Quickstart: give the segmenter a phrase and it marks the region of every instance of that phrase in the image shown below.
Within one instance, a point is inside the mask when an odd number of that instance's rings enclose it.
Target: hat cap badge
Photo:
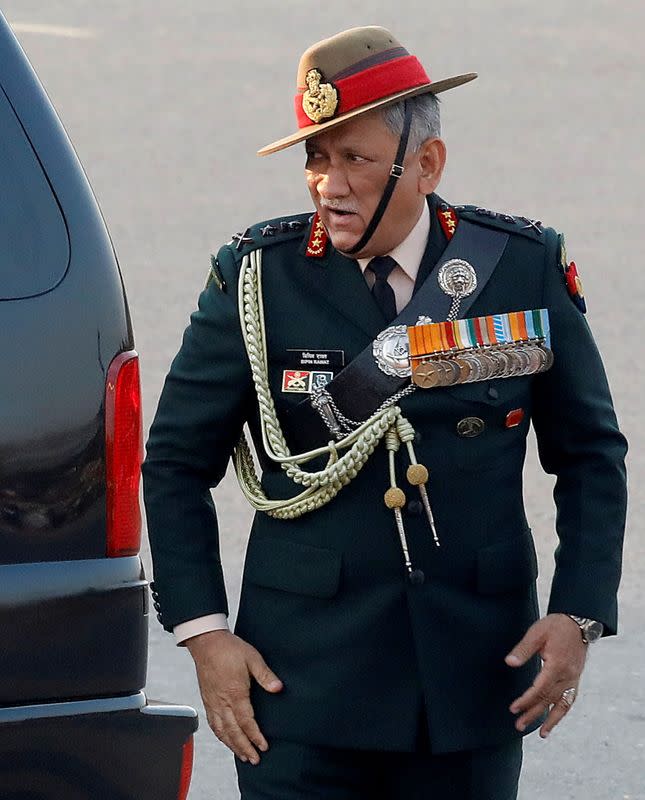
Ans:
[[[314,123],[318,123],[325,119],[331,118],[335,115],[338,105],[338,94],[336,88],[330,83],[321,83],[323,78],[321,72],[315,68],[309,70],[306,75],[307,90],[302,94],[302,107],[305,113]]]

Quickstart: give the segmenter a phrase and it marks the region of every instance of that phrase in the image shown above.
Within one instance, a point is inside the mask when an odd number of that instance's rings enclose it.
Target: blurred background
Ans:
[[[643,77],[645,8],[640,0],[578,2],[511,0],[453,3],[369,0],[329,0],[324,4],[283,0],[279,3],[146,0],[97,3],[81,0],[0,0],[0,8],[12,25],[57,108],[83,162],[111,231],[125,280],[141,359],[146,427],[152,420],[163,379],[207,275],[210,254],[237,232],[262,219],[311,209],[302,178],[303,153],[300,147],[260,160],[254,153],[261,146],[294,130],[292,98],[299,55],[310,44],[347,27],[376,23],[390,28],[436,79],[468,71],[480,72],[478,81],[442,96],[443,129],[450,157],[440,193],[452,203],[476,203],[491,209],[534,217],[566,233],[570,259],[576,260],[585,285],[590,320],[606,363],[621,424],[630,440],[631,504],[621,610],[621,637],[601,642],[592,652],[575,709],[547,742],[528,737],[520,800],[632,800],[645,797],[645,656],[643,614],[645,550],[642,535],[644,461],[640,324],[644,309],[642,186],[645,178]],[[148,696],[190,704],[202,710],[190,656],[165,633],[152,616]],[[250,514],[230,474],[216,492],[223,536],[223,556],[232,606],[235,610]],[[237,798],[232,757],[210,732],[202,714],[190,800]],[[550,479],[542,474],[531,451],[525,473],[528,512],[541,556],[541,595],[547,597],[555,542]],[[143,555],[150,576],[148,548]]]

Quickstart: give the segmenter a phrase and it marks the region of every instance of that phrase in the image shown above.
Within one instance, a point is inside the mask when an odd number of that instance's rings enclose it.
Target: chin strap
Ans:
[[[404,100],[404,123],[396,155],[382,196],[372,218],[359,242],[351,249],[344,252],[348,255],[352,255],[362,250],[372,237],[384,214],[396,185],[398,179],[402,176],[404,171],[403,162],[407,147],[412,116],[412,111],[409,102]]]

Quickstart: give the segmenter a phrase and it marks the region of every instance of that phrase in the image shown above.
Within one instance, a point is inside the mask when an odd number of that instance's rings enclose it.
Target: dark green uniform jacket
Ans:
[[[548,611],[570,613],[602,621],[608,634],[614,633],[625,509],[624,439],[619,432],[601,360],[584,317],[569,297],[560,266],[560,239],[554,231],[466,209],[458,213],[476,224],[506,230],[511,237],[491,279],[467,314],[471,316],[548,307],[555,366],[544,374],[417,391],[400,402],[401,409],[417,431],[416,457],[431,470],[429,493],[441,542],[436,549],[415,491],[409,486],[404,518],[413,564],[426,575],[422,585],[409,583],[392,512],[383,505],[383,494],[389,484],[386,453],[382,443],[355,480],[324,508],[294,520],[278,520],[256,513],[247,552],[236,634],[255,645],[286,687],[274,696],[255,686],[251,697],[261,729],[266,735],[322,745],[397,750],[413,748],[420,710],[426,708],[433,751],[442,752],[488,746],[517,735],[508,706],[534,680],[537,658],[521,670],[506,667],[504,657],[538,615],[536,595],[537,556],[522,502],[522,471],[530,422],[534,424],[543,468],[556,477],[558,551]],[[329,247],[325,258],[305,257],[309,228],[303,214],[291,230],[262,237],[260,225],[246,233],[253,243],[223,246],[218,255],[217,276],[205,289],[167,377],[149,439],[143,473],[147,514],[154,564],[154,590],[165,629],[205,614],[228,611],[219,554],[217,521],[209,490],[221,480],[243,425],[247,421],[260,452],[255,396],[238,318],[237,277],[241,258],[254,247],[263,246],[263,279],[270,380],[277,409],[289,443],[288,412],[304,395],[281,392],[283,370],[294,368],[288,349],[341,350],[349,362],[387,326],[357,265]],[[262,484],[270,498],[296,494],[284,472],[264,457]],[[433,212],[432,231],[416,285],[426,279],[446,244]],[[485,430],[473,439],[457,435],[457,422],[470,415],[484,420]],[[519,427],[505,427],[506,414],[519,407],[527,413]]]

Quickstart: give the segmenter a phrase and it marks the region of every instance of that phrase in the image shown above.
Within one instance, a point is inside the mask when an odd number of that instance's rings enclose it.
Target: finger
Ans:
[[[547,711],[549,710],[551,704],[540,702],[530,708],[518,718],[515,723],[516,729],[522,732],[526,730],[526,728],[534,722]]]
[[[518,667],[527,663],[531,657],[538,653],[543,643],[544,636],[540,629],[534,625],[529,629],[525,635],[504,659],[507,665],[513,667]]]
[[[540,729],[540,735],[542,738],[546,738],[557,724],[559,724],[571,709],[572,703],[568,703],[563,697],[561,697],[553,706],[546,720]]]
[[[248,656],[248,669],[255,679],[266,691],[273,692],[278,692],[282,690],[283,686],[282,682],[268,666],[258,651],[253,649],[252,653]]]
[[[230,707],[223,710],[222,717],[224,737],[222,739],[223,743],[231,749],[239,759],[255,764],[259,764],[259,756],[249,739],[240,727],[235,717],[233,710]]]
[[[255,719],[253,709],[248,697],[244,700],[242,700],[233,708],[236,719],[242,730],[251,742],[255,745],[262,751],[268,750],[268,744],[265,738],[261,732]]]
[[[550,705],[554,698],[558,698],[559,694],[557,689],[558,681],[556,681],[548,667],[543,667],[531,687],[512,703],[510,707],[510,711],[516,714],[520,712],[525,711],[537,704]]]

